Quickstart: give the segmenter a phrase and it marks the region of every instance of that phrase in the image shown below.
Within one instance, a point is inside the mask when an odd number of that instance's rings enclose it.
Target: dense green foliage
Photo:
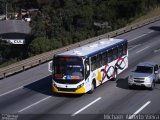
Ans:
[[[60,46],[56,46],[56,48],[59,47],[78,42],[87,38],[95,36],[120,28],[124,26],[135,18],[143,14],[152,8],[159,5],[160,2],[157,0],[56,0],[50,1],[37,0],[33,1],[36,3],[37,1],[37,5],[40,9],[41,11],[42,12],[33,18],[33,22],[31,24],[32,28],[32,34],[35,38],[40,37],[45,37],[49,39],[50,39],[51,44],[56,40],[60,42]],[[51,45],[50,49],[44,49],[44,51],[47,50],[55,49],[55,45]],[[30,45],[35,46],[33,45],[39,44],[35,42],[34,38],[33,40]],[[41,53],[38,49],[36,50],[35,48],[36,53]],[[46,47],[48,43],[49,42],[46,42]]]
[[[116,29],[120,28],[124,26],[136,18],[140,16],[145,14],[145,13],[153,8],[160,6],[160,0],[6,0],[11,4],[12,10],[19,11],[21,8],[26,9],[33,8],[37,8],[41,11],[38,14],[32,17],[32,21],[30,25],[32,28],[31,37],[25,48],[23,55],[24,56],[18,56],[23,58],[29,56],[35,55],[44,52],[74,43],[84,40],[88,38],[96,36]],[[0,52],[1,56],[5,57],[3,52]],[[4,51],[6,55],[8,53]]]

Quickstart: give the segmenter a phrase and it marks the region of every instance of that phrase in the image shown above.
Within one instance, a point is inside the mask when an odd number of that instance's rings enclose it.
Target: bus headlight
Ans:
[[[78,84],[77,89],[82,87],[84,84],[85,83],[83,83],[79,85]]]
[[[54,81],[52,81],[52,85],[55,87],[57,87],[57,86]]]

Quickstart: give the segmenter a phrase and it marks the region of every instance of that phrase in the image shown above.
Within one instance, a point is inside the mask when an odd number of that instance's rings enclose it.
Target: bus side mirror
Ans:
[[[54,61],[50,61],[48,64],[48,70],[49,72],[53,72],[53,68],[52,70],[53,66],[52,68],[53,62]]]
[[[86,66],[87,70],[88,72],[89,70],[89,65]]]

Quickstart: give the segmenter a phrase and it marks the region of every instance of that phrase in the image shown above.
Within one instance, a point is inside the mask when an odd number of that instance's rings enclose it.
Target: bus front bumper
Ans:
[[[52,86],[52,91],[56,93],[61,93],[74,94],[82,94],[86,93],[85,90],[84,86],[82,86],[79,88],[59,88],[53,85]]]

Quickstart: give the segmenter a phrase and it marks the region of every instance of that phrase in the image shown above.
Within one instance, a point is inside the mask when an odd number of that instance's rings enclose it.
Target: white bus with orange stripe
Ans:
[[[88,93],[86,92],[92,93],[96,87],[100,85],[109,80],[114,79],[123,71],[128,67],[128,57],[127,40],[121,39],[110,38],[106,38],[80,47],[58,54],[54,55],[53,61],[49,62],[49,69],[52,73],[52,88],[53,92],[60,93],[69,93],[77,94]]]

